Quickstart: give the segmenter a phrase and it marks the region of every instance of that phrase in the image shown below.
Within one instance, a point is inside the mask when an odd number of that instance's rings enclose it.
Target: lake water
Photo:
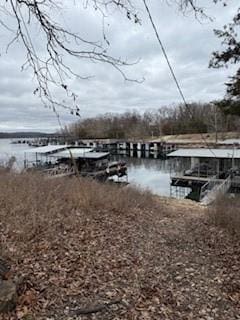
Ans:
[[[128,181],[132,184],[136,185],[140,187],[148,189],[154,193],[159,195],[168,196],[170,195],[170,178],[171,164],[171,160],[167,160],[144,158],[140,158],[126,157],[123,159],[127,162],[128,172]]]
[[[23,168],[24,156],[24,151],[29,148],[27,144],[12,144],[11,142],[18,139],[0,139],[0,164],[2,165],[6,165],[10,157],[12,156],[16,157],[15,169],[20,170]]]
[[[130,157],[122,156],[118,156],[118,158],[123,158],[127,162],[128,170],[128,180],[131,184],[136,185],[143,188],[147,188],[155,194],[166,196],[170,196],[170,172],[176,171],[176,163],[174,160],[163,160],[159,159]],[[12,144],[11,142],[15,140],[7,139],[0,139],[0,164],[6,164],[8,160],[11,156],[15,156],[17,160],[15,166],[15,170],[20,170],[23,168],[24,156],[24,151],[29,148],[27,144]],[[177,164],[179,167],[179,162]]]

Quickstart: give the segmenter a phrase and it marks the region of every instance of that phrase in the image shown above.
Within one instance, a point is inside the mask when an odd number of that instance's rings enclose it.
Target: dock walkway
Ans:
[[[224,194],[228,192],[232,184],[231,176],[229,176],[225,179],[219,179],[217,175],[209,177],[204,177],[192,176],[181,174],[183,175],[178,175],[171,178],[171,188],[181,188],[185,189],[188,188],[192,191],[184,192],[180,192],[179,190],[175,193],[192,198],[188,195],[195,192],[198,196],[199,199],[194,199],[200,202],[205,205],[207,205],[213,202],[219,194]],[[173,194],[172,189],[170,194]]]
[[[172,177],[172,180],[176,180],[181,181],[179,180],[186,181],[203,182],[207,182],[209,181],[209,177],[202,177],[192,176],[178,175],[180,176],[176,176]],[[220,182],[224,181],[224,179],[215,179],[215,181]]]

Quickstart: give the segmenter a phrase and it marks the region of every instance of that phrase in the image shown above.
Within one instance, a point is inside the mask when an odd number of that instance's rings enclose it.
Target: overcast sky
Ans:
[[[142,112],[149,109],[154,109],[180,102],[181,100],[144,9],[140,5],[142,1],[138,1],[138,11],[141,18],[141,25],[136,25],[118,12],[112,12],[106,22],[106,33],[110,43],[109,54],[138,63],[123,69],[129,78],[138,80],[145,79],[142,83],[126,82],[118,71],[109,66],[73,59],[66,59],[74,71],[84,76],[91,75],[89,80],[80,80],[73,77],[67,82],[78,95],[81,116],[85,118],[108,112],[121,113],[126,111],[135,110]],[[211,101],[223,97],[227,78],[234,73],[234,67],[219,70],[209,69],[208,64],[212,51],[221,48],[220,42],[213,33],[213,28],[220,28],[225,24],[230,21],[236,11],[238,1],[233,0],[229,6],[225,8],[212,4],[210,0],[198,2],[205,5],[206,12],[212,17],[214,21],[204,20],[200,23],[190,14],[184,15],[177,10],[176,6],[168,6],[164,0],[149,0],[152,15],[184,93],[187,101]],[[60,128],[55,114],[50,110],[43,107],[37,97],[32,94],[36,84],[30,69],[21,73],[21,66],[24,62],[25,52],[21,43],[16,44],[5,54],[9,34],[0,26],[1,55],[0,60],[0,131],[39,131],[52,132]],[[102,20],[100,14],[91,9],[84,9],[80,6],[72,5],[70,0],[68,0],[57,18],[68,28],[91,40],[95,41],[102,38]],[[65,111],[59,110],[62,125],[66,125],[78,119]],[[34,34],[35,39],[38,43],[37,50],[42,50],[40,35]],[[54,90],[53,94],[57,97],[62,97],[59,90]]]

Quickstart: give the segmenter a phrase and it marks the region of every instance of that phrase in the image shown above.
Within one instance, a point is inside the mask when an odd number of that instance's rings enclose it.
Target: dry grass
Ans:
[[[42,320],[49,319],[64,320],[68,319],[123,320],[166,320],[205,319],[232,320],[238,313],[239,290],[236,284],[239,279],[239,243],[232,244],[225,232],[207,222],[203,209],[189,201],[177,201],[160,199],[146,191],[139,191],[129,187],[120,188],[82,179],[47,179],[40,175],[23,174],[19,175],[5,173],[0,176],[0,240],[13,270],[13,276],[17,275],[24,279],[19,290],[19,297],[16,310],[0,319],[27,319]],[[73,316],[77,309],[110,302],[116,299],[123,302],[119,305],[114,305],[95,314],[77,317]]]
[[[195,133],[191,134],[186,134],[172,135],[168,135],[161,137],[161,141],[162,140],[170,142],[171,141],[176,142],[180,141],[184,142],[201,143],[203,142],[202,136],[203,137],[209,142],[215,142],[215,133],[193,134]],[[240,135],[239,132],[221,132],[220,134],[219,132],[218,138],[219,140],[232,139],[239,139]]]
[[[240,229],[240,197],[238,196],[234,198],[230,198],[226,196],[224,197],[219,197],[215,203],[209,208],[208,212],[210,220],[215,226],[219,226],[219,227],[227,229],[229,232],[235,235],[239,235]]]
[[[117,287],[120,278],[128,277],[134,280],[136,276],[134,269],[136,257],[150,254],[151,243],[150,237],[157,234],[156,224],[165,216],[165,208],[147,191],[139,191],[133,188],[102,184],[84,179],[70,178],[48,179],[38,174],[11,174],[5,173],[0,176],[0,236],[2,252],[12,266],[13,272],[27,279],[27,288],[26,295],[30,294],[35,297],[30,305],[27,301],[27,308],[44,314],[45,309],[55,309],[57,305],[64,309],[62,305],[68,295],[79,293],[82,299],[95,296],[98,291],[106,292],[110,286]],[[25,298],[21,298],[19,308],[26,303]],[[119,270],[116,274],[110,270]],[[141,258],[145,262],[149,260]],[[49,307],[49,303],[55,304]],[[43,314],[43,319],[47,318]]]
[[[75,228],[80,217],[82,221],[92,217],[106,218],[106,215],[116,216],[116,218],[122,220],[129,212],[133,215],[140,210],[151,212],[157,205],[151,193],[145,190],[137,190],[128,186],[123,188],[113,185],[107,185],[84,179],[71,178],[55,179],[49,179],[45,178],[39,174],[15,174],[2,172],[0,182],[0,227],[7,228],[9,233],[12,234],[13,241],[17,240],[24,242],[39,237],[53,238],[60,232],[68,228]],[[2,248],[4,247],[3,242],[2,238]]]

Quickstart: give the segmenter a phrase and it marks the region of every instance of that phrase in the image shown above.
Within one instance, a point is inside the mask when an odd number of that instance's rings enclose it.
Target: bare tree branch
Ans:
[[[79,115],[79,107],[77,103],[77,94],[72,91],[68,84],[68,80],[72,77],[80,79],[89,79],[90,76],[86,76],[81,74],[72,69],[66,61],[66,57],[70,56],[74,58],[109,65],[119,72],[125,81],[136,81],[136,79],[131,79],[125,74],[124,67],[134,64],[120,57],[114,57],[108,54],[108,49],[110,44],[105,31],[105,20],[112,11],[119,11],[134,23],[140,23],[140,21],[136,7],[133,0],[71,0],[74,5],[82,5],[83,10],[89,8],[100,12],[102,16],[102,35],[103,41],[92,41],[83,37],[80,33],[75,33],[67,29],[54,19],[52,12],[63,9],[65,0],[0,0],[0,25],[9,32],[12,37],[7,46],[6,51],[15,43],[18,42],[22,44],[26,53],[26,60],[22,66],[22,70],[32,69],[34,78],[37,84],[33,93],[39,97],[45,106],[55,111],[59,107],[67,109],[74,114]],[[169,3],[175,3],[183,13],[193,12],[196,18],[203,18],[207,17],[204,8],[199,5],[200,0],[164,0]],[[67,98],[71,98],[72,101],[70,105],[64,101],[59,101],[53,94],[53,88],[61,88],[65,93]],[[32,30],[38,28],[44,55],[38,48]],[[15,22],[15,28],[8,24],[8,18]],[[212,0],[214,3],[221,2],[226,5],[227,0]]]
[[[122,68],[132,64],[125,60],[108,55],[107,51],[109,44],[103,26],[103,33],[104,45],[100,42],[94,42],[68,30],[60,25],[52,19],[51,10],[61,10],[63,6],[63,1],[43,0],[2,0],[0,6],[0,12],[15,19],[16,25],[16,29],[11,28],[5,23],[4,19],[0,18],[0,24],[9,31],[14,34],[7,47],[7,51],[16,42],[21,42],[26,50],[26,60],[22,66],[22,71],[31,68],[35,79],[37,83],[34,94],[39,96],[45,106],[50,108],[56,112],[56,107],[61,107],[67,109],[72,113],[79,115],[79,107],[77,104],[77,96],[69,87],[66,82],[71,76],[81,79],[89,79],[89,76],[80,75],[71,68],[65,61],[66,56],[110,65],[119,72],[123,76],[124,80],[131,81],[136,81],[128,78]],[[125,12],[127,19],[133,19],[134,23],[139,23],[139,20],[130,1],[128,0],[90,0],[85,2],[82,0],[78,1],[84,4],[86,8],[91,5],[94,9],[100,11],[105,20],[109,6],[113,7]],[[73,102],[70,106],[63,102],[59,101],[53,97],[52,90],[54,86],[62,89],[66,94],[68,98],[71,97]],[[41,55],[36,46],[32,33],[33,26],[38,28],[45,47],[45,54]]]

